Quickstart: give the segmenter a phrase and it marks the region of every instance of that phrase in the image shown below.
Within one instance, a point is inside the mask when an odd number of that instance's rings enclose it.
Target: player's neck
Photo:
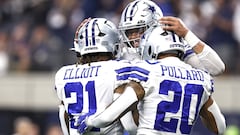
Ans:
[[[175,54],[161,54],[163,55],[159,55],[158,58],[159,59],[161,59],[169,57],[177,57],[177,55]]]

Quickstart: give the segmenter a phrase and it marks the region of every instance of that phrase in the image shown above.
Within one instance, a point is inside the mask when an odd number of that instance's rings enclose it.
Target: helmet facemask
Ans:
[[[121,19],[119,25],[119,29],[121,33],[123,39],[124,47],[126,47],[126,53],[135,53],[139,55],[139,42],[141,37],[146,30],[150,27],[156,24],[162,15],[162,12],[160,8],[153,2],[149,0],[135,0],[127,5],[122,14]],[[124,54],[124,49],[123,52]]]

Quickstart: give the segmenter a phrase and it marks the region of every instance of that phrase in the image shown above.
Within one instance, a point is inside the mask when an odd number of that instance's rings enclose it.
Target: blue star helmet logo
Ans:
[[[141,38],[141,39],[145,39],[145,34],[143,34]]]
[[[149,5],[149,8],[147,9],[151,10],[151,11],[153,14],[156,10],[154,6]]]

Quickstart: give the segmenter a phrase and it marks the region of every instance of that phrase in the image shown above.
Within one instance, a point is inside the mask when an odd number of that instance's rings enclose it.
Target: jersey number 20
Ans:
[[[180,123],[180,132],[183,134],[189,134],[191,130],[193,124],[189,124],[189,118],[191,115],[191,118],[196,119],[198,112],[200,103],[204,89],[203,89],[202,85],[192,84],[188,84],[184,86],[183,90],[182,87],[180,83],[176,81],[166,80],[164,80],[164,81],[160,83],[160,87],[159,94],[161,94],[169,96],[168,93],[170,91],[174,93],[173,96],[174,94],[172,101],[161,101],[158,105],[156,117],[154,127],[154,129],[161,131],[176,133],[177,128],[179,121]],[[169,121],[164,120],[166,113],[170,113],[174,115],[174,114],[178,113],[181,112],[181,120],[180,120],[176,118],[172,118],[171,117]],[[197,100],[192,101],[192,97],[193,97]],[[182,93],[184,89],[184,97],[183,95],[182,97]]]

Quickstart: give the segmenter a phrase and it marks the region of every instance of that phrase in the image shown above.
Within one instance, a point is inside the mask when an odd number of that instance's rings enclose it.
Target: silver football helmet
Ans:
[[[142,57],[142,59],[148,60],[151,59],[157,59],[157,56],[162,53],[174,53],[178,55],[180,59],[182,57],[185,51],[185,46],[183,42],[183,39],[171,31],[165,31],[160,27],[162,26],[155,26],[157,27],[153,27],[147,30],[141,38],[140,43],[140,53]]]
[[[118,31],[116,26],[110,21],[104,18],[96,18],[92,19],[81,27],[77,29],[75,36],[74,42],[74,46],[73,50],[81,54],[82,55],[93,53],[102,52],[110,52],[114,54],[114,56],[119,55],[120,51],[119,47],[120,43],[120,35]]]
[[[127,59],[130,57],[127,55],[132,55],[138,57],[139,53],[139,42],[140,38],[145,31],[151,26],[157,24],[159,19],[163,16],[163,14],[160,8],[160,7],[150,0],[135,0],[127,5],[125,9],[123,10],[120,21],[119,25],[119,29],[121,33],[123,40],[124,43],[127,48],[123,49],[123,53],[122,55],[123,59]]]

